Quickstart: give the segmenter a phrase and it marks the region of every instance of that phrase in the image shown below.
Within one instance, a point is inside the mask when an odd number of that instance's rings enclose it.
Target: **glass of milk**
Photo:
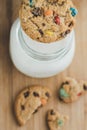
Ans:
[[[26,34],[25,33],[20,25],[20,21],[21,20],[17,19],[12,26],[10,36],[10,52],[11,58],[16,68],[20,71],[26,75],[33,77],[44,78],[52,76],[58,74],[64,70],[69,66],[72,61],[74,55],[75,47],[75,38],[74,31],[67,35],[67,37],[62,40],[50,43],[51,44],[43,43],[39,42],[32,39]]]

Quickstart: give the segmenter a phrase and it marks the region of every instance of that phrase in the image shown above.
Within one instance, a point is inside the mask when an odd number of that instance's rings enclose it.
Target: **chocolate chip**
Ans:
[[[26,31],[29,29],[27,28],[23,29]]]
[[[27,98],[29,95],[29,91],[28,91],[24,93],[24,97]]]
[[[63,83],[65,84],[69,84],[69,82],[67,81],[65,82]]]
[[[65,2],[63,0],[62,3],[58,3],[59,6],[63,6]]]
[[[26,3],[24,2],[23,0],[21,3],[22,5]]]
[[[36,7],[32,10],[32,14],[37,17],[37,16],[41,16],[43,13],[43,9],[38,7]]]
[[[26,6],[29,6],[29,3],[26,3]]]
[[[74,23],[72,22],[74,21],[70,22],[68,26],[71,27],[72,27]]]
[[[26,9],[26,7],[24,6],[25,11]]]
[[[70,33],[70,30],[66,30],[65,35],[66,33],[66,35]]]
[[[42,103],[38,108],[38,109],[42,107]]]
[[[25,106],[23,105],[21,105],[21,110],[25,110]]]
[[[67,80],[65,83],[64,81],[61,85],[62,88],[63,86],[63,85],[67,84],[68,86],[69,82]]]
[[[51,110],[50,113],[51,115],[55,115],[55,114],[54,110]]]
[[[49,99],[50,95],[47,91],[45,94]]]
[[[38,109],[37,109],[32,113],[34,114],[38,112]]]
[[[64,37],[65,37],[65,32],[61,33],[61,36]]]
[[[64,100],[59,96],[60,97],[58,97],[61,102]]]
[[[49,119],[46,121],[50,122],[53,121]]]
[[[45,26],[45,23],[42,23],[42,26]]]
[[[47,0],[49,3],[54,4],[58,2],[58,0]]]
[[[57,15],[56,14],[55,10],[54,12],[53,10],[53,16]]]
[[[53,0],[54,3],[57,3],[59,1],[57,0]]]
[[[39,40],[39,37],[36,38]]]
[[[67,30],[61,34],[62,37],[66,37],[66,35],[70,33],[70,30]]]
[[[39,97],[39,94],[37,92],[33,92],[33,94],[35,97]]]
[[[43,32],[40,28],[39,30],[40,34],[43,36],[44,33]]]
[[[87,90],[87,87],[84,83],[83,88],[84,86],[84,90]]]

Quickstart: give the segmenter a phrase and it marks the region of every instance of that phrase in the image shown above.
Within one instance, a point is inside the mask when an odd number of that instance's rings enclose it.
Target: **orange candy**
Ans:
[[[49,16],[53,15],[53,11],[52,10],[48,10],[45,12],[45,16]]]
[[[42,98],[41,101],[41,102],[43,106],[46,105],[47,102],[46,99]]]

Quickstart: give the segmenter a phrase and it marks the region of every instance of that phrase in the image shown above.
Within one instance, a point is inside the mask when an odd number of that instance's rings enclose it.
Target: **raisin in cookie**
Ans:
[[[87,82],[83,81],[78,81],[72,78],[68,77],[66,77],[61,85],[60,89],[59,90],[59,99],[64,102],[66,103],[70,103],[77,100],[78,98],[79,100],[79,97],[85,93],[87,89]]]
[[[17,97],[15,101],[15,112],[17,120],[19,124],[20,125],[24,125],[27,121],[28,120],[31,118],[32,114],[36,113],[40,107],[44,106],[48,101],[49,98],[51,94],[50,90],[46,87],[38,86],[30,86],[32,87],[28,87],[21,91]]]
[[[71,0],[23,0],[23,1],[20,8],[19,14],[21,25],[25,33],[34,40],[45,43],[50,43],[56,41],[57,41],[64,38],[70,33],[74,26],[76,20],[77,10],[73,4]]]
[[[63,127],[68,118],[68,117],[61,114],[59,112],[52,109],[53,110],[49,110],[48,113],[47,118],[48,126],[50,130],[61,130]]]

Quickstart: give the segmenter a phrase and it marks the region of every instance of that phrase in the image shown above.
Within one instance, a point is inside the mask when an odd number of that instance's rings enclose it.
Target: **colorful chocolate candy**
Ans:
[[[65,98],[69,97],[69,94],[66,92],[64,88],[61,88],[59,92],[60,97],[65,97]]]
[[[82,95],[82,92],[81,92],[76,95],[80,96]]]
[[[29,0],[29,3],[30,7],[33,7],[35,3],[35,1],[33,0]]]
[[[63,126],[63,122],[64,124],[63,120],[59,119],[57,120],[58,126]]]
[[[53,31],[49,30],[45,30],[45,34],[49,36],[52,36],[53,35]]]
[[[77,15],[78,11],[76,8],[72,8],[71,6],[70,10],[73,17]]]
[[[59,16],[55,16],[54,18],[54,22],[59,25],[60,25],[60,20]]]
[[[47,10],[46,12],[45,10],[45,14],[44,12],[45,16],[52,16],[53,15],[53,11],[51,10]]]

